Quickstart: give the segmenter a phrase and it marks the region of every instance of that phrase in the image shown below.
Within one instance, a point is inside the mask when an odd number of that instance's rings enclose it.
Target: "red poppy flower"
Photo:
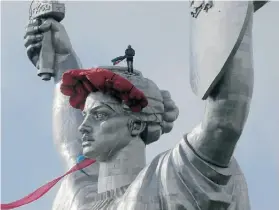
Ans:
[[[94,68],[89,70],[81,69],[68,70],[63,74],[61,88],[60,86],[61,92],[65,95],[70,96],[70,105],[75,108],[83,110],[85,103],[86,99],[90,92],[95,92],[100,91],[104,93],[109,94],[114,97],[124,102],[134,112],[140,112],[143,108],[147,106],[148,102],[143,92],[136,88],[130,81],[123,77],[109,70],[100,68]]]

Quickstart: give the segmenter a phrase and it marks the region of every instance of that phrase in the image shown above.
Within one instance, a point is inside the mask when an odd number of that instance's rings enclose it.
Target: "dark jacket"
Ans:
[[[128,61],[129,60],[133,60],[134,55],[135,57],[135,52],[133,48],[127,48],[125,51],[125,55]]]

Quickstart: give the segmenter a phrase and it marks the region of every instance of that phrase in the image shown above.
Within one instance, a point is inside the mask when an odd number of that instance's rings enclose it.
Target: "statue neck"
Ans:
[[[146,162],[145,157],[145,145],[140,138],[136,138],[131,141],[128,145],[117,153],[111,160],[104,162],[100,162],[99,174],[98,183],[98,193],[100,193],[115,189],[131,184],[131,183],[145,166]]]

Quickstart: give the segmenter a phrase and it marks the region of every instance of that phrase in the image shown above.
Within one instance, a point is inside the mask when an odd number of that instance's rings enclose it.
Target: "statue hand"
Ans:
[[[39,62],[40,54],[42,46],[42,41],[45,33],[51,31],[52,44],[54,49],[55,55],[55,62],[61,62],[73,51],[71,43],[67,33],[63,25],[53,19],[48,19],[43,21],[38,19],[34,20],[30,20],[26,28],[26,32],[24,38],[24,44],[26,48],[28,57],[35,67],[39,68],[38,64]]]

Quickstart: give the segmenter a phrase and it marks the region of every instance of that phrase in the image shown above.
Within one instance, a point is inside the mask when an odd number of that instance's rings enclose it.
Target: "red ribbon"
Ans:
[[[54,187],[54,185],[58,183],[61,179],[70,174],[74,172],[82,169],[87,167],[97,161],[90,159],[85,159],[83,162],[79,163],[73,167],[67,172],[63,175],[58,177],[42,186],[30,194],[21,199],[18,200],[7,204],[1,204],[1,210],[7,210],[12,209],[25,205],[34,201],[40,198],[45,194],[52,188]]]

